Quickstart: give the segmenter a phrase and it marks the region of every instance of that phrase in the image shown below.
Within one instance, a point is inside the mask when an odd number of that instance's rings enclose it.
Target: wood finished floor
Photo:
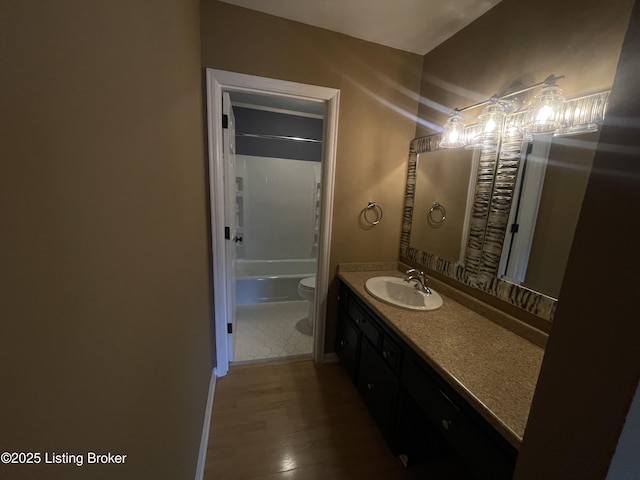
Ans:
[[[425,477],[416,471],[408,470],[391,453],[340,363],[316,364],[309,360],[292,361],[232,366],[227,376],[217,379],[204,480],[251,479],[333,479],[412,479]]]

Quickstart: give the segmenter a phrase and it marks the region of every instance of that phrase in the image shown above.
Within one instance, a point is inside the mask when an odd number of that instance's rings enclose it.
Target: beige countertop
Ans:
[[[443,298],[444,302],[441,308],[433,311],[421,312],[398,308],[379,301],[366,292],[364,286],[367,279],[376,276],[404,276],[401,272],[394,270],[362,271],[346,271],[340,269],[338,275],[348,285],[402,338],[431,366],[475,409],[515,447],[519,448],[523,437],[544,351],[542,348],[455,301],[434,287]]]

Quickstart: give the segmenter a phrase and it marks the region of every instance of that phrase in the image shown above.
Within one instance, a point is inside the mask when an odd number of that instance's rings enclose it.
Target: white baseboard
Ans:
[[[203,422],[203,426],[200,447],[196,471],[195,480],[204,480],[204,475],[209,435],[213,403],[216,381],[216,369],[214,368],[211,375],[205,413]]]
[[[335,352],[331,352],[329,353],[324,353],[322,363],[326,363],[337,362],[340,360]]]

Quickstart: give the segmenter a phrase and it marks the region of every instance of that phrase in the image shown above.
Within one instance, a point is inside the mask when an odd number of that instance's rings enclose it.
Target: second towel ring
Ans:
[[[374,226],[380,223],[383,216],[383,212],[381,207],[374,202],[369,202],[366,207],[363,211],[363,217],[365,221],[369,224]],[[377,220],[372,221],[367,217],[367,213],[371,210],[375,210],[374,211],[377,216]]]
[[[438,225],[444,222],[446,218],[446,211],[444,207],[438,202],[433,202],[431,209],[429,210],[428,217],[429,222],[433,224]],[[438,219],[434,217],[434,211],[440,211],[441,217]]]

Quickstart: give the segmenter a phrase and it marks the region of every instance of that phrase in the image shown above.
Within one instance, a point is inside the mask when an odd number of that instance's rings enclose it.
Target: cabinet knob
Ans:
[[[443,419],[442,419],[441,423],[443,427],[445,430],[449,430],[452,428],[453,424],[451,420]]]
[[[340,341],[340,346],[345,346],[349,343],[347,341],[343,340]]]
[[[389,351],[383,350],[382,352],[382,356],[385,358],[389,358],[391,354],[390,353]]]
[[[371,391],[372,390],[375,388],[375,384],[371,383],[368,383],[367,385],[367,389]]]

